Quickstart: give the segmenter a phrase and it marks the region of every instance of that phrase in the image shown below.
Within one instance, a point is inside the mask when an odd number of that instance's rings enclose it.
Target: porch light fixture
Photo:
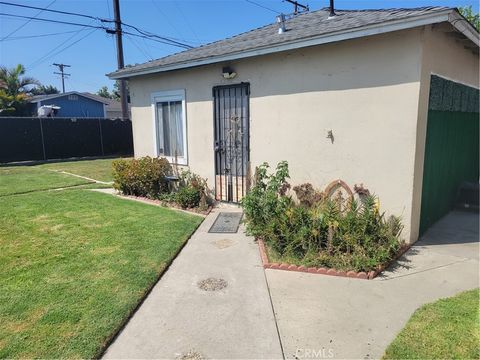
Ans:
[[[226,79],[231,79],[235,78],[237,74],[232,68],[228,67],[223,67],[222,72],[223,77]]]

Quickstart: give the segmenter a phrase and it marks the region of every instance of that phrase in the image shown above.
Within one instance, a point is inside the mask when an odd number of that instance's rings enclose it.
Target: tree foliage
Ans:
[[[479,13],[475,13],[471,5],[470,6],[462,7],[459,8],[460,13],[478,30],[476,31],[480,31],[480,17]]]
[[[30,90],[31,95],[44,95],[59,94],[60,92],[57,88],[51,85],[46,85],[48,86],[42,85],[38,85],[40,86],[35,87]]]
[[[31,90],[29,87],[33,85],[40,86],[40,82],[34,78],[26,76],[24,76],[26,71],[24,65],[18,64],[17,66],[10,68],[4,66],[0,66],[0,114],[5,115],[25,115],[27,107],[29,95]]]
[[[107,86],[103,86],[97,91],[97,95],[105,98],[112,99],[113,99],[113,97],[109,90]]]
[[[105,98],[112,99],[118,101],[120,101],[120,89],[119,82],[117,79],[114,84],[113,89],[110,91],[107,86],[103,86],[97,91],[97,95],[101,96]],[[128,102],[130,102],[130,95],[129,91],[128,82],[127,83],[127,94]]]

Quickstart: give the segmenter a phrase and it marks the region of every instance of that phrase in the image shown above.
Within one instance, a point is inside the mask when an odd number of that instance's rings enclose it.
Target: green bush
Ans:
[[[197,201],[195,206],[185,206],[181,204],[177,201],[179,205],[185,208],[190,207],[197,207],[201,210],[206,210],[211,202],[211,197],[209,196],[209,192],[206,179],[201,178],[200,176],[188,170],[185,170],[180,173],[179,179],[180,177],[179,186],[180,190],[183,188],[192,188],[188,190],[191,194],[192,200],[194,191],[191,189],[195,189],[199,195],[199,200]],[[185,198],[189,197],[184,194],[178,195],[185,200],[182,200],[184,204],[188,203]],[[186,193],[188,191],[183,191]]]
[[[168,182],[165,177],[172,174],[172,169],[168,161],[164,158],[158,158],[145,157],[138,159],[131,159],[127,160],[123,159],[117,160],[113,162],[114,188],[126,195],[142,196],[154,199],[158,198],[163,194],[169,192]]]
[[[194,208],[198,207],[200,203],[201,195],[200,191],[196,188],[190,185],[186,185],[188,186],[181,187],[176,194],[175,199],[178,204],[183,208]]]
[[[302,198],[298,205],[287,192],[290,187],[287,181],[289,175],[287,162],[280,162],[274,174],[267,174],[268,164],[261,165],[257,170],[254,185],[241,202],[245,213],[247,232],[265,241],[272,255],[279,261],[286,261],[308,266],[325,266],[345,270],[368,271],[387,262],[395,256],[402,244],[399,236],[403,226],[399,218],[392,216],[386,219],[384,214],[379,212],[377,197],[365,196],[361,203],[353,199],[344,200],[340,198],[332,199],[315,196],[315,201],[310,201],[312,194],[321,194],[305,185],[300,190],[308,194],[309,202]],[[294,187],[298,194],[300,188]]]

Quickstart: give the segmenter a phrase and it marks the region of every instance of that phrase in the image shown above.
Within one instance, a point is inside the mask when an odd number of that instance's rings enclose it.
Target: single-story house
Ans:
[[[107,99],[75,91],[63,93],[46,95],[41,95],[33,96],[30,101],[32,105],[32,115],[37,115],[37,109],[45,105],[54,105],[61,108],[56,112],[55,117],[73,117],[84,118],[88,117],[93,118],[103,118],[107,117],[107,107],[109,103]]]
[[[111,73],[110,79],[128,79],[131,96],[135,156],[164,156],[206,178],[220,200],[238,202],[247,189],[248,177],[260,163],[267,162],[273,165],[282,160],[288,160],[292,185],[308,182],[322,189],[333,180],[340,179],[350,185],[361,184],[379,196],[382,208],[388,213],[401,215],[405,226],[402,237],[413,243],[425,229],[449,210],[459,184],[465,180],[478,182],[479,78],[479,33],[455,8],[425,7],[411,9],[337,10],[333,17],[328,9],[303,13],[242,34]]]

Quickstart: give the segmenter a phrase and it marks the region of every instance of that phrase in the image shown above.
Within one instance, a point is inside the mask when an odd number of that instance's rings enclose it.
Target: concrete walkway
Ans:
[[[199,354],[205,358],[282,359],[282,353],[267,286],[257,247],[252,238],[244,236],[242,225],[237,234],[211,234],[207,232],[213,223],[219,211],[240,211],[230,207],[229,209],[216,209],[207,217],[145,301],[105,353],[104,358],[180,358],[190,352],[190,359]],[[224,289],[219,291],[205,291],[198,288],[197,282],[210,277],[225,279],[229,285]]]
[[[431,228],[419,242],[401,258],[397,265],[385,272],[383,276],[369,281],[266,269],[267,277],[286,358],[366,358],[380,358],[389,344],[404,326],[414,311],[422,305],[443,297],[448,297],[464,290],[479,287],[479,253],[478,214],[459,212],[452,212]]]

